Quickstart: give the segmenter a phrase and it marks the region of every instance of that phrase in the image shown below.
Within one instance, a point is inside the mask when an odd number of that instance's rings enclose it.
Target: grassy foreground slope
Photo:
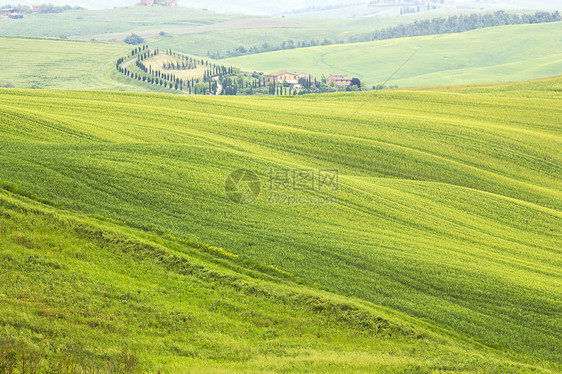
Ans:
[[[120,220],[137,227],[208,243],[258,263],[270,264],[345,295],[350,295],[427,319],[491,346],[525,355],[530,362],[539,359],[557,365],[562,364],[561,347],[562,270],[561,205],[561,78],[514,86],[442,89],[276,98],[183,97],[130,93],[3,90],[0,94],[0,178],[63,207]],[[283,192],[292,200],[278,200],[268,178],[271,168],[339,169],[340,190],[311,192],[292,189]],[[239,168],[254,169],[262,181],[263,192],[253,205],[236,205],[225,199],[224,182],[230,172]]]
[[[291,71],[303,71],[318,76],[341,73],[360,78],[370,85],[384,82],[416,50],[415,56],[387,84],[403,87],[422,85],[462,84],[492,82],[517,81],[557,75],[562,71],[562,54],[559,47],[562,36],[562,22],[549,24],[507,26],[481,29],[458,34],[439,35],[398,39],[365,43],[317,47],[266,53],[226,59],[226,63],[253,71],[262,71],[267,73],[283,69]]]
[[[0,368],[6,372],[18,372],[53,373],[104,372],[119,373],[158,372],[171,373],[294,372],[298,373],[345,372],[422,372],[441,371],[493,373],[549,372],[548,368],[516,362],[480,345],[458,338],[424,323],[374,306],[295,284],[284,279],[285,274],[270,275],[237,265],[235,256],[203,246],[198,248],[175,240],[133,230],[123,226],[54,209],[0,189]],[[25,360],[28,370],[22,370]]]

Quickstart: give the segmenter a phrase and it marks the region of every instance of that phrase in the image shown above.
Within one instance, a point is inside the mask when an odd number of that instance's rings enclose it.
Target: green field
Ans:
[[[130,54],[133,47],[125,45],[42,39],[34,39],[14,37],[0,38],[0,64],[5,67],[0,73],[0,87],[6,86],[20,88],[69,89],[156,92],[169,93],[173,90],[142,82],[126,77],[115,69],[115,64],[118,58],[126,57],[126,61],[131,60]],[[142,72],[133,63],[128,69],[139,73]],[[207,59],[211,63],[218,63],[213,60]]]
[[[345,45],[327,46],[272,52],[228,59],[224,62],[253,71],[261,71],[267,73],[284,69],[291,71],[302,71],[318,76],[333,74],[346,74],[359,78],[369,85],[382,83],[388,79],[412,53],[417,52],[413,57],[387,84],[403,87],[427,85],[464,84],[491,82],[518,81],[556,75],[562,71],[562,54],[559,47],[562,39],[562,22],[549,24],[508,26],[488,28],[457,34],[440,35],[398,39]]]
[[[279,48],[283,42],[293,42],[296,48],[300,43],[313,41],[319,44],[328,38],[331,42],[346,43],[364,41],[369,33],[381,29],[430,18],[465,13],[461,10],[434,11],[397,17],[374,17],[351,19],[309,18],[252,17],[239,14],[223,14],[181,7],[130,7],[104,10],[93,10],[71,11],[55,14],[42,14],[26,15],[24,19],[0,21],[0,36],[42,37],[78,39],[84,41],[94,40],[98,41],[120,43],[133,32],[145,38],[151,45],[165,49],[169,48],[192,55],[207,56],[208,51],[213,58],[225,57],[229,51],[242,47],[249,51],[253,48],[261,48],[265,42],[272,48]]]
[[[557,48],[562,38],[562,23],[497,27],[457,34],[395,39],[368,43],[360,43],[297,49],[250,55],[218,61],[222,64],[231,65],[247,70],[268,73],[282,69],[311,73],[319,79],[330,74],[347,74],[361,79],[366,87],[384,82],[415,52],[414,56],[393,76],[387,85],[410,86],[516,81],[556,75],[562,71],[562,55]],[[0,86],[7,82],[19,88],[76,89],[92,89],[142,91],[155,91],[153,87],[140,85],[116,72],[114,66],[116,60],[128,53],[131,47],[120,44],[0,37],[0,63],[3,69],[0,73]],[[348,21],[326,32],[331,23],[315,20],[306,23],[307,27],[269,28],[252,28],[250,23],[247,29],[218,30],[184,35],[167,34],[150,38],[151,46],[197,55],[205,56],[209,53],[223,53],[241,46],[247,47],[261,45],[265,39],[273,46],[290,39],[294,41],[314,39],[321,42],[323,35],[334,40],[365,31],[372,26],[366,20]],[[395,19],[377,21],[382,25],[391,24]],[[349,28],[348,32],[342,32],[343,28]]]
[[[59,208],[114,219],[149,232],[172,235],[218,247],[256,264],[272,265],[302,279],[308,284],[362,300],[419,318],[495,349],[515,359],[560,370],[562,362],[560,311],[562,307],[561,166],[561,78],[523,84],[480,87],[275,98],[185,97],[149,94],[76,91],[0,90],[0,179],[18,186],[19,190],[38,196]],[[339,190],[304,191],[293,188],[283,193],[300,203],[284,204],[272,199],[276,192],[267,180],[271,170],[284,169],[338,169]],[[253,169],[261,179],[263,192],[254,204],[236,205],[225,198],[224,182],[231,171],[241,168]],[[481,364],[479,355],[471,354],[471,359]]]
[[[68,11],[62,13],[26,15],[25,19],[0,21],[0,36],[53,37],[92,36],[106,33],[139,32],[147,30],[163,30],[171,28],[191,28],[225,21],[239,17],[180,7],[126,7],[104,10],[90,10]]]
[[[308,42],[313,41],[319,44],[328,38],[331,42],[352,43],[363,40],[370,32],[407,23],[413,22],[417,19],[424,19],[429,17],[424,15],[405,17],[363,18],[351,20],[329,19],[284,19],[288,27],[271,27],[261,28],[255,27],[255,22],[260,22],[259,18],[252,19],[244,21],[246,26],[241,29],[229,29],[227,25],[222,29],[205,32],[199,32],[182,35],[172,31],[163,36],[159,35],[150,39],[150,44],[166,49],[170,48],[185,53],[205,56],[219,54],[221,59],[230,51],[243,47],[250,53],[253,47],[261,48],[265,42],[271,47],[279,47],[284,42],[293,41],[296,48],[299,42]],[[282,22],[278,19],[272,19],[273,22]]]
[[[0,72],[0,82],[8,82],[18,88],[80,89],[135,90],[140,90],[137,86],[127,83],[126,78],[121,79],[115,71],[115,61],[130,52],[130,48],[122,45],[117,45],[96,43],[18,38],[0,38],[0,64],[3,68]]]
[[[221,256],[212,248],[186,244],[173,238],[144,233],[104,220],[88,218],[42,205],[0,188],[0,360],[0,368],[10,371],[10,362],[15,362],[16,373],[25,359],[28,369],[35,366],[36,373],[114,372],[119,373],[160,372],[164,373],[287,372],[303,373],[404,372],[426,373],[443,370],[459,372],[502,373],[548,373],[550,365],[525,363],[440,329],[435,326],[374,305],[297,284],[280,272],[251,270],[248,263],[241,264],[227,253]]]

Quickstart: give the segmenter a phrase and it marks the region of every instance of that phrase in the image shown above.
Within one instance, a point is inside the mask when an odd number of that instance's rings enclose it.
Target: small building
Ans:
[[[295,85],[299,83],[299,79],[310,79],[310,75],[305,73],[292,73],[285,71],[276,72],[265,75],[266,84],[273,83],[278,84],[282,84],[285,82],[292,85]]]
[[[326,83],[327,85],[331,85],[333,82],[335,86],[350,86],[351,84],[352,79],[350,78],[346,75],[331,75],[327,78]]]
[[[19,19],[23,18],[23,14],[20,13],[15,10],[17,9],[8,8],[10,9],[0,9],[0,19]]]
[[[276,72],[272,73],[265,75],[265,78],[266,84],[273,83],[277,82],[278,78],[282,73],[280,72]]]

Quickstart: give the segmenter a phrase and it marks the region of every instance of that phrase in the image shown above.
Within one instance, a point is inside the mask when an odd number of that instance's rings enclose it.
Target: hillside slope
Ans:
[[[445,369],[461,372],[483,372],[490,373],[549,372],[545,369],[515,362],[479,345],[461,340],[431,326],[377,307],[292,283],[280,272],[275,276],[246,269],[223,258],[236,258],[228,253],[186,244],[173,239],[142,233],[117,224],[79,216],[45,206],[0,189],[0,366],[1,370],[21,369],[24,361],[38,373],[114,372],[119,373],[158,372],[170,373],[273,372],[319,373],[324,372],[426,372]]]
[[[226,63],[253,71],[268,73],[282,69],[307,72],[318,77],[331,74],[345,74],[359,78],[369,85],[382,83],[388,79],[415,50],[415,54],[408,62],[387,84],[400,87],[514,81],[518,81],[557,75],[562,71],[562,54],[559,47],[562,36],[562,22],[549,24],[508,26],[488,28],[457,34],[437,35],[352,44],[317,47],[282,51],[225,59]]]
[[[0,64],[4,67],[0,73],[0,87],[5,87],[45,89],[103,90],[145,92],[159,92],[172,93],[173,90],[155,85],[143,83],[127,77],[116,70],[116,63],[119,58],[124,58],[128,62],[132,60],[131,52],[134,46],[112,44],[62,40],[21,38],[17,37],[0,37]],[[132,63],[128,69],[133,72],[142,72]],[[216,62],[207,58],[208,63]]]
[[[257,263],[270,264],[328,289],[421,317],[502,350],[526,355],[526,360],[562,363],[560,325],[562,270],[560,219],[562,215],[560,78],[502,87],[450,88],[428,91],[391,91],[372,93],[273,98],[185,97],[132,93],[0,90],[0,178],[65,208],[124,221],[132,226],[207,243]],[[242,168],[254,170],[261,183],[261,194],[253,204],[233,204],[232,179],[224,186],[230,172]],[[326,169],[339,175],[339,185],[316,184],[310,191],[305,187],[311,170],[316,176]]]
[[[61,36],[69,37],[84,36],[93,36],[108,33],[138,33],[148,30],[166,30],[180,27],[186,29],[222,22],[241,17],[233,15],[218,14],[211,12],[181,7],[140,7],[132,6],[100,10],[77,10],[55,13],[26,15],[23,19],[10,20],[0,23],[0,35],[5,36],[40,37],[48,37],[57,38]]]
[[[143,89],[133,84],[127,84],[125,79],[120,79],[119,75],[114,72],[117,59],[129,53],[131,48],[127,46],[96,43],[89,43],[72,41],[0,37],[0,64],[2,68],[0,75],[0,84],[7,82],[18,88],[78,89],[98,89],[139,91]]]

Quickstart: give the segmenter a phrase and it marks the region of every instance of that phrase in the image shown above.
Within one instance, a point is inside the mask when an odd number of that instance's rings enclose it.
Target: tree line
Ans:
[[[374,31],[371,35],[371,40],[380,40],[404,37],[454,33],[464,32],[480,28],[484,28],[507,25],[548,23],[561,21],[562,17],[558,11],[550,12],[537,12],[534,14],[511,14],[501,10],[494,13],[478,15],[476,14],[434,18],[430,20],[417,20],[413,23]]]
[[[174,52],[171,50],[162,51],[158,48],[151,50],[147,44],[132,50],[129,56],[119,58],[116,62],[116,67],[117,71],[132,79],[149,84],[160,86],[171,90],[184,92],[191,94],[216,94],[218,91],[218,85],[217,80],[234,73],[234,68],[215,64],[203,59],[197,59]],[[174,69],[153,69],[151,65],[146,66],[144,61],[159,54],[164,54],[176,58],[176,62],[173,63]],[[200,67],[205,67],[203,77],[199,78],[181,78],[171,71],[178,70],[182,70],[181,66],[193,69]],[[163,65],[171,68],[172,62],[167,62]],[[134,69],[126,62],[134,61]]]
[[[158,48],[151,49],[147,44],[132,49],[130,54],[117,60],[115,66],[117,71],[129,78],[143,83],[157,86],[175,91],[197,95],[205,94],[236,95],[251,95],[255,94],[270,95],[300,95],[314,93],[324,93],[342,91],[356,91],[361,89],[361,82],[356,78],[352,79],[351,86],[343,87],[337,87],[333,85],[327,85],[325,76],[319,80],[312,76],[302,77],[298,80],[299,87],[285,82],[279,82],[267,83],[266,76],[262,73],[243,73],[231,66],[219,65],[206,60],[187,56],[170,50],[163,51]],[[174,67],[189,65],[204,68],[201,77],[181,78],[176,75],[176,70],[172,69],[166,70],[161,67],[153,68],[146,60],[150,58],[162,54],[173,57],[177,60],[173,62]],[[168,61],[162,65],[166,66],[173,63]],[[379,87],[376,89],[382,89],[387,87]]]

